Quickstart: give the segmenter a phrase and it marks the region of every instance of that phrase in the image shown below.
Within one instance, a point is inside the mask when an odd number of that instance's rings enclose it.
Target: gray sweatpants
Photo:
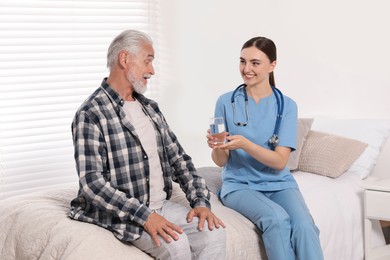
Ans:
[[[226,258],[226,239],[224,227],[214,228],[211,232],[208,228],[206,219],[205,226],[202,231],[199,231],[197,227],[198,223],[198,218],[195,217],[191,223],[187,223],[186,217],[189,211],[189,209],[179,204],[170,201],[166,201],[161,209],[156,210],[155,212],[174,224],[181,227],[184,231],[179,237],[177,241],[173,240],[169,243],[165,242],[160,236],[161,246],[157,247],[151,237],[147,232],[143,232],[140,238],[132,242],[136,247],[158,259],[165,260],[171,259],[176,260],[192,260],[197,259],[202,260],[217,259],[222,260]]]

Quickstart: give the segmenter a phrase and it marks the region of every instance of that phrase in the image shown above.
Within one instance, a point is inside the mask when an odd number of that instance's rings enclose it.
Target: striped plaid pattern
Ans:
[[[143,148],[133,126],[127,118],[122,107],[124,103],[123,99],[108,85],[105,78],[101,86],[84,102],[77,112],[72,123],[72,130],[76,164],[79,177],[79,190],[77,198],[72,200],[71,205],[70,218],[99,225],[112,231],[118,239],[126,241],[137,239],[143,231],[143,226],[152,211],[148,208],[149,202],[149,170],[148,157]],[[156,135],[157,147],[162,168],[167,200],[172,196],[172,180],[179,183],[187,198],[191,207],[204,206],[210,208],[210,195],[203,179],[196,175],[196,171],[190,157],[185,153],[174,134],[170,129],[156,103],[140,94],[135,93],[135,97],[142,104],[144,112],[152,119]]]

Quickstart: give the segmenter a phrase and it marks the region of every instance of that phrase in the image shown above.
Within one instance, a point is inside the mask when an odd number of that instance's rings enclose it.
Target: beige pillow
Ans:
[[[298,168],[299,159],[301,154],[302,147],[306,139],[306,137],[309,131],[310,130],[314,120],[313,118],[299,118],[298,123],[297,131],[296,144],[296,150],[291,153],[289,157],[289,160],[287,165],[290,170],[293,171],[297,170]]]
[[[336,178],[345,172],[352,164],[363,152],[367,146],[367,144],[353,139],[310,130],[308,134],[305,142],[303,146],[298,166],[299,171],[309,172],[334,178]]]

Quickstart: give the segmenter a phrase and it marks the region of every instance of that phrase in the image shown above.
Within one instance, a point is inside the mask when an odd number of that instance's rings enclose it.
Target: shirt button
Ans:
[[[144,155],[144,159],[147,159],[148,158],[147,155]]]
[[[124,102],[124,100],[120,100],[120,105],[123,106]]]
[[[149,178],[146,178],[146,181],[149,182]]]

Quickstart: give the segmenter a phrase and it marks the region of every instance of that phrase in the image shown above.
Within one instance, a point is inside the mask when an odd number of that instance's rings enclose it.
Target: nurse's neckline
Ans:
[[[256,98],[252,96],[250,92],[247,92],[248,98],[250,98],[254,101],[255,101],[256,104],[259,104],[261,100],[269,97],[273,94],[272,89],[268,89],[270,90],[263,94],[262,94],[257,97]]]

